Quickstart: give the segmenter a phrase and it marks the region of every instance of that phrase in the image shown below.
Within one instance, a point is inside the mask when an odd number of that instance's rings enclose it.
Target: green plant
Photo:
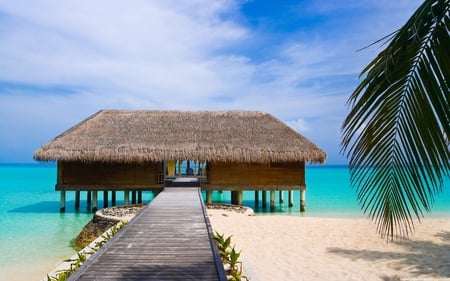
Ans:
[[[67,271],[63,271],[61,272],[55,277],[49,277],[51,276],[47,275],[47,281],[63,281],[67,280],[71,273],[70,273]]]
[[[241,252],[236,252],[234,245],[230,253],[229,259],[230,267],[234,270],[239,262],[238,259],[239,259],[240,255]]]
[[[230,268],[229,269],[231,277],[229,280],[234,281],[239,281],[244,277],[242,274],[242,263],[239,259],[241,252],[242,251],[236,252],[234,245],[230,252],[229,259],[229,264]]]
[[[214,237],[215,240],[219,251],[219,253],[222,259],[222,261],[226,262],[230,255],[229,250],[231,242],[231,238],[232,236],[227,237],[229,238],[225,238],[223,234],[222,235],[217,232],[216,233]]]
[[[51,277],[47,274],[47,281],[63,281],[67,280],[69,276],[77,270],[87,259],[87,254],[77,253],[77,258],[75,259],[68,259],[63,262],[70,262],[70,268],[65,270],[58,271],[55,277]]]
[[[231,246],[231,237],[233,236],[226,237],[222,234],[216,232],[214,238],[216,242],[222,261],[226,270],[227,275],[229,281],[235,281],[248,280],[250,279],[242,274],[242,262],[238,260],[241,254],[241,251],[236,251],[235,246]]]

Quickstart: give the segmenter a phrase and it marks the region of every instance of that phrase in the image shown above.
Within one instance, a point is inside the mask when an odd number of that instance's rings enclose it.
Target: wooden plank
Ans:
[[[138,215],[120,232],[105,245],[76,272],[68,280],[72,281],[99,280],[217,280],[223,281],[227,279],[213,240],[213,235],[200,193],[199,188],[184,188],[167,188],[162,192]]]

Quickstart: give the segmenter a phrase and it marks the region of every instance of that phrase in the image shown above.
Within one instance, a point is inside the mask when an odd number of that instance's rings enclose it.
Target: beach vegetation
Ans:
[[[223,233],[222,236],[220,233],[216,232],[214,239],[215,239],[219,252],[220,255],[222,259],[223,260],[228,258],[230,254],[231,236],[225,238]]]
[[[235,246],[231,246],[231,236],[227,237],[223,234],[216,232],[214,238],[220,254],[227,276],[227,280],[232,281],[250,280],[247,276],[243,275],[242,263],[239,259],[242,251],[236,251]]]
[[[450,125],[450,35],[450,0],[425,0],[402,27],[388,36],[377,41],[373,45],[381,45],[385,48],[361,71],[362,80],[348,99],[350,111],[343,124],[342,131],[341,150],[349,159],[351,185],[357,190],[357,198],[364,213],[377,223],[379,234],[393,240],[397,236],[408,236],[414,229],[414,221],[420,221],[425,212],[430,212],[434,199],[442,190],[444,179],[450,176],[450,151],[449,147]]]
[[[68,279],[76,270],[78,270],[81,265],[86,261],[88,256],[86,254],[78,252],[77,254],[77,258],[75,259],[68,259],[63,261],[66,262],[70,263],[70,268],[68,269],[58,271],[56,275],[54,277],[47,275],[47,281],[64,281]]]

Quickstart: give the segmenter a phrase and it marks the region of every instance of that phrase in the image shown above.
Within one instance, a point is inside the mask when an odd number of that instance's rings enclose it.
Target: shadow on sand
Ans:
[[[450,278],[450,231],[442,231],[435,234],[434,236],[440,239],[443,243],[436,243],[431,241],[405,240],[400,240],[392,242],[404,248],[406,253],[377,251],[367,250],[352,250],[334,247],[328,248],[328,252],[346,257],[353,260],[362,259],[374,262],[385,260],[395,263],[395,267],[402,270],[402,272],[407,272],[414,276],[429,275],[438,278]],[[386,281],[396,281],[403,280],[396,276],[380,276],[381,280]]]

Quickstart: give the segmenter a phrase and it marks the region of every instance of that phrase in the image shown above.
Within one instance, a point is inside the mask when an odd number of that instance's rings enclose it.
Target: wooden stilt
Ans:
[[[259,205],[259,191],[257,190],[253,191],[255,192],[255,207],[258,207]]]
[[[137,202],[138,204],[142,204],[142,191],[138,191],[138,198]]]
[[[272,190],[270,192],[270,211],[273,212],[275,211],[275,192],[276,191]]]
[[[136,204],[137,200],[136,191],[132,191],[132,204]]]
[[[237,191],[236,192],[236,202],[238,205],[242,205],[243,201],[243,191],[241,190]]]
[[[116,206],[116,191],[112,191],[111,194],[112,192],[111,197],[112,197],[111,200],[111,204],[112,206]]]
[[[305,212],[306,210],[306,192],[305,188],[301,188],[303,189],[300,189],[300,212]]]
[[[86,201],[87,205],[87,210],[89,211],[91,210],[92,198],[91,200],[92,195],[92,191],[87,191],[87,197]]]
[[[207,204],[211,204],[212,202],[212,197],[213,191],[211,190],[207,190],[206,193],[206,200]]]
[[[289,190],[289,191],[288,195],[289,207],[293,207],[293,190]]]
[[[267,206],[267,192],[266,190],[262,190],[262,208],[266,208]]]
[[[285,191],[281,190],[279,192],[279,203],[284,203],[284,192]]]
[[[107,208],[108,206],[108,191],[103,191],[103,208]]]
[[[75,192],[75,210],[79,210],[80,206],[80,193],[82,193],[78,190],[76,191]]]
[[[179,160],[178,163],[178,175],[181,176],[182,174],[182,160]]]
[[[95,212],[98,210],[98,192],[96,191],[92,191],[92,211]]]
[[[129,191],[124,191],[124,205],[129,205]]]
[[[65,212],[66,206],[66,191],[64,190],[63,189],[60,193],[60,212]]]
[[[233,205],[237,204],[237,198],[236,191],[231,191],[231,204],[235,204]]]

